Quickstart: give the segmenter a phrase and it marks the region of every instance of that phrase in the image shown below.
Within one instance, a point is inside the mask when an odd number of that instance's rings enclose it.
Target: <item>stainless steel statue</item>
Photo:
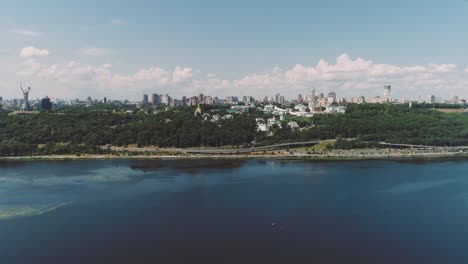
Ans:
[[[29,86],[27,89],[23,89],[22,84],[20,87],[21,91],[22,89],[23,95],[23,99],[24,101],[21,107],[21,111],[30,111],[31,109],[29,102],[29,93],[31,89]]]

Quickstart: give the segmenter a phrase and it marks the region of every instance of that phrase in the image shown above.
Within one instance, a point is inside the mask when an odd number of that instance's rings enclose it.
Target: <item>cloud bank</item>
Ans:
[[[48,90],[44,90],[49,96],[82,97],[90,96],[97,97],[105,96],[117,98],[139,99],[144,91],[148,93],[168,93],[174,96],[193,95],[201,92],[215,96],[238,95],[250,95],[258,98],[262,96],[272,96],[277,93],[283,93],[288,99],[296,98],[298,93],[304,94],[313,86],[320,92],[336,91],[340,97],[382,95],[384,85],[393,85],[396,96],[415,99],[419,96],[423,97],[433,94],[449,97],[454,95],[467,96],[464,89],[468,84],[468,70],[453,64],[433,64],[404,66],[378,63],[359,57],[354,59],[343,53],[333,63],[322,59],[312,66],[299,64],[285,69],[275,67],[268,71],[251,73],[232,79],[223,78],[211,73],[204,73],[200,70],[184,66],[178,66],[168,69],[155,65],[138,69],[131,73],[117,73],[111,64],[93,65],[72,61],[48,65],[41,62],[41,57],[49,56],[48,50],[28,47],[21,50],[20,55],[23,61],[17,74],[22,77],[41,84],[47,84]],[[89,50],[89,54],[101,54],[96,50]]]

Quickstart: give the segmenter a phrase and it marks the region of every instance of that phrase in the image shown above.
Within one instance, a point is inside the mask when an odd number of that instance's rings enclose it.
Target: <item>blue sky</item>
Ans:
[[[176,96],[195,94],[201,92],[223,96],[231,94],[261,96],[282,93],[291,98],[314,87],[323,92],[334,90],[341,96],[380,95],[384,84],[393,84],[396,95],[413,98],[433,94],[448,97],[455,95],[468,96],[464,91],[468,81],[468,51],[468,1],[361,1],[271,1],[261,0],[217,1],[213,0],[129,1],[51,1],[17,1],[1,0],[0,5],[0,67],[0,96],[13,97],[17,94],[16,86],[21,82],[33,86],[32,96],[70,97],[103,96],[134,99],[140,98],[142,92],[170,93]],[[20,53],[26,47],[30,53]]]

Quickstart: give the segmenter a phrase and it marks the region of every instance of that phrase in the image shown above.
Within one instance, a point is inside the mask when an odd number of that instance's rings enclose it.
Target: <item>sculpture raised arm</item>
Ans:
[[[22,91],[24,95],[30,94],[29,93],[31,89],[29,86],[27,89],[23,89],[22,85],[21,84],[20,88]]]

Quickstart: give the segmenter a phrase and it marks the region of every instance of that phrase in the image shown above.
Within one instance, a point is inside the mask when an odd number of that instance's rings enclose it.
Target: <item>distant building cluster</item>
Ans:
[[[130,104],[141,107],[168,107],[166,108],[205,105],[232,105],[234,110],[239,107],[249,107],[261,105],[264,111],[279,114],[286,112],[292,115],[309,117],[314,114],[329,113],[343,113],[345,110],[345,105],[351,103],[359,104],[370,103],[409,103],[413,102],[434,104],[440,103],[466,105],[466,99],[462,99],[458,96],[454,96],[450,99],[443,99],[435,95],[431,95],[427,98],[416,101],[401,99],[395,99],[392,95],[392,88],[389,84],[383,87],[382,96],[377,96],[370,98],[366,98],[362,96],[348,98],[340,97],[332,90],[327,93],[317,92],[314,87],[308,92],[304,94],[300,94],[295,98],[287,98],[279,93],[271,97],[266,96],[256,99],[252,96],[245,95],[241,97],[231,95],[224,98],[220,98],[216,96],[205,95],[201,93],[197,96],[184,96],[181,98],[174,98],[167,94],[144,94],[142,101],[134,102],[127,101],[111,100],[106,97],[99,99],[93,99],[89,97],[84,100],[77,99],[69,101],[57,98],[53,99],[46,96],[40,99],[30,100],[29,95],[31,88],[24,89],[21,85],[22,96],[18,99],[6,100],[0,96],[0,109],[26,112],[36,110],[46,110],[59,109],[65,106],[90,106],[96,104],[119,104],[126,105]]]

